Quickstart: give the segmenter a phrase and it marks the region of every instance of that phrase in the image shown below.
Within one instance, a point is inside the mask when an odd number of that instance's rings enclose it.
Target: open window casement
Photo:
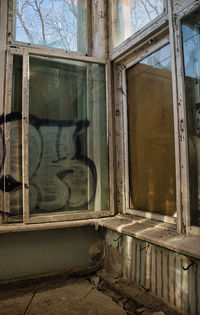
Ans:
[[[175,167],[173,105],[172,94],[172,86],[170,46],[167,38],[156,45],[151,47],[146,55],[144,54],[127,63],[123,71],[123,84],[125,93],[123,97],[124,107],[124,126],[128,126],[128,131],[127,135],[124,139],[125,145],[125,158],[126,208],[126,212],[133,214],[144,216],[148,218],[160,219],[172,223],[176,223],[176,186]]]
[[[111,215],[114,211],[113,174],[113,164],[112,123],[111,106],[110,85],[110,65],[108,60],[84,56],[91,53],[91,24],[92,16],[91,1],[83,0],[67,1],[63,0],[55,1],[46,0],[42,1],[9,0],[1,5],[2,24],[1,35],[5,44],[2,48],[1,60],[5,74],[5,83],[2,83],[2,104],[3,104],[0,123],[1,139],[0,167],[1,175],[1,223],[37,223],[94,218]]]
[[[107,104],[108,95],[106,82],[108,77],[109,66],[103,61],[94,62],[94,58],[82,58],[78,60],[56,56],[41,55],[40,52],[25,48],[22,55],[16,53],[16,49],[11,48],[8,54],[8,69],[6,103],[5,112],[3,121],[5,137],[3,166],[4,172],[4,217],[6,222],[22,220],[26,223],[33,223],[101,217],[112,214],[109,187],[111,178],[108,165],[109,154],[108,139],[108,123]]]

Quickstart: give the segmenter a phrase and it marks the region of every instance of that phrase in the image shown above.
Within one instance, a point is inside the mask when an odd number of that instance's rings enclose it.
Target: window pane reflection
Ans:
[[[112,9],[113,41],[114,47],[116,46],[133,34],[142,28],[154,19],[164,11],[164,0],[112,0]]]
[[[106,110],[105,69],[104,65],[91,64],[61,60],[50,60],[44,58],[30,57],[30,70],[29,143],[29,181],[30,193],[29,197],[31,214],[36,214],[66,211],[94,211],[107,210],[109,206],[108,171],[107,137],[106,128]]]
[[[151,211],[167,215],[175,215],[176,211],[175,165],[174,141],[173,118],[172,86],[171,69],[170,47],[167,45],[143,60],[131,68],[127,71],[128,93],[128,111],[129,133],[129,167],[130,189],[130,206],[131,208]]]

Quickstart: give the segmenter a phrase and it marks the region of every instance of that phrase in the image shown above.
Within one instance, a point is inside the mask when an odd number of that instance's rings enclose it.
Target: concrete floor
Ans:
[[[96,275],[82,277],[65,275],[48,278],[27,280],[8,284],[0,284],[0,315],[17,315],[32,314],[36,315],[45,314],[60,315],[64,314],[69,315],[102,315],[130,315],[134,314],[151,315],[174,315],[179,314],[158,299],[150,295],[146,292],[141,291],[138,287],[131,287],[121,280],[113,278],[103,272],[100,272]]]
[[[37,315],[40,314],[57,314],[61,315],[63,314],[72,315],[81,314],[79,315],[88,314],[109,314],[122,315],[127,314],[122,307],[113,301],[111,297],[107,296],[101,292],[97,290],[95,284],[84,278],[70,278],[61,282],[59,281],[46,281],[28,286],[17,287],[13,288],[5,288],[4,292],[2,287],[0,294],[0,315],[16,314],[14,315],[31,314]]]

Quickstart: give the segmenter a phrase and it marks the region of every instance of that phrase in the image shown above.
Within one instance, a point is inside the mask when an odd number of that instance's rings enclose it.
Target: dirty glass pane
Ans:
[[[0,118],[0,133],[1,147],[3,154],[1,152],[0,172],[1,170],[0,186],[0,190],[1,194],[0,198],[2,199],[4,193],[4,216],[6,222],[14,221],[18,221],[22,220],[22,150],[21,110],[22,98],[22,56],[13,56],[13,75],[12,86],[11,107],[11,111],[4,115],[6,116]],[[6,142],[6,138],[9,139]],[[1,130],[4,128],[4,131]]]
[[[129,170],[130,192],[130,208],[150,211],[172,216],[176,214],[176,199],[175,176],[175,162],[174,141],[173,118],[172,87],[170,47],[167,45],[141,61],[127,71],[128,101],[129,144]]]
[[[54,59],[32,57],[30,59],[30,84],[29,125],[29,185],[30,213],[34,215],[67,211],[94,211],[107,210],[109,206],[107,141],[106,122],[105,65],[100,65]]]
[[[17,41],[32,43],[37,45],[46,46],[85,53],[87,52],[87,9],[87,0],[16,0],[16,21],[14,33]]]
[[[135,33],[146,25],[153,20],[164,11],[164,0],[112,0],[112,9],[113,41],[114,47],[116,46],[133,34]]]
[[[186,100],[187,114],[188,136],[189,162],[190,192],[191,225],[200,226],[200,53],[199,55],[200,47],[200,20],[199,18],[200,14],[200,10],[198,10],[193,13],[189,15],[182,20],[182,28],[183,50],[184,58],[185,80],[185,88]]]

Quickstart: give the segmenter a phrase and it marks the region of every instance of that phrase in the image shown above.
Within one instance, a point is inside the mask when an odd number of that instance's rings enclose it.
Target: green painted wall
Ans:
[[[23,276],[35,274],[46,273],[59,270],[81,267],[87,267],[92,264],[89,255],[89,249],[92,244],[95,243],[100,236],[100,231],[95,231],[95,229],[91,227],[77,227],[79,228],[74,228],[51,230],[28,232],[23,232],[3,234],[0,235],[0,280],[10,279]]]

